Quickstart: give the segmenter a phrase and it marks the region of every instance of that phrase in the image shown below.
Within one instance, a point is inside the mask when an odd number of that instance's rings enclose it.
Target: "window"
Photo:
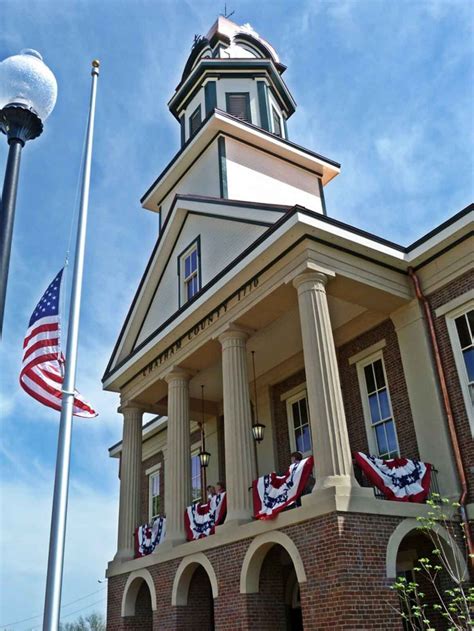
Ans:
[[[287,399],[287,414],[289,427],[290,445],[292,451],[300,451],[305,457],[311,454],[312,450],[312,446],[306,391],[302,391]]]
[[[466,384],[472,406],[474,406],[474,309],[470,309],[454,319],[459,345],[459,349],[462,356],[464,369],[464,383]]]
[[[273,133],[278,136],[282,137],[282,133],[281,120],[279,115],[274,107],[272,107],[273,130]]]
[[[192,502],[201,501],[202,495],[201,469],[199,456],[197,452],[191,456],[191,484]]]
[[[158,467],[158,469],[149,475],[149,518],[151,523],[154,519],[162,514],[162,497],[160,492],[161,484],[161,471]]]
[[[178,260],[178,274],[180,278],[180,305],[184,304],[196,295],[200,289],[200,240],[199,238],[181,254]]]
[[[226,106],[227,112],[236,117],[247,122],[251,122],[250,101],[249,93],[226,93]]]
[[[190,136],[191,138],[197,131],[201,123],[201,106],[199,105],[196,109],[191,115],[189,120]]]
[[[393,458],[399,456],[398,442],[384,366],[382,353],[377,354],[358,363],[357,367],[365,417],[368,430],[369,446],[372,453],[382,458]]]

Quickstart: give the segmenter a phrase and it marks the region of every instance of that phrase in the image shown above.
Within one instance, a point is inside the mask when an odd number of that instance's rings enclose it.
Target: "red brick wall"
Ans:
[[[201,565],[195,570],[190,583],[188,595],[188,606],[177,607],[177,629],[184,631],[192,630],[201,631],[206,631],[214,629],[214,605],[210,581],[206,571]]]
[[[408,458],[419,458],[419,454],[408,395],[396,333],[392,321],[388,319],[374,328],[342,346],[338,350],[338,360],[342,391],[347,422],[350,443],[352,451],[369,451],[361,397],[357,375],[356,365],[349,365],[349,358],[359,352],[364,350],[382,339],[386,339],[386,345],[383,349],[383,356],[401,455]]]
[[[292,376],[273,386],[271,390],[272,408],[272,421],[274,433],[274,452],[276,456],[277,471],[282,472],[289,468],[290,460],[291,449],[289,435],[287,415],[286,402],[280,400],[281,395],[305,382],[305,371],[301,370]]]
[[[474,272],[469,272],[432,293],[428,298],[433,314],[434,323],[442,361],[444,367],[449,395],[460,443],[462,458],[468,480],[469,490],[469,501],[474,501],[474,445],[458,374],[447,329],[445,316],[436,317],[434,313],[435,309],[464,294],[474,286]]]
[[[389,606],[397,604],[396,597],[389,587],[390,582],[385,577],[386,547],[389,536],[399,521],[397,518],[368,515],[334,513],[281,529],[293,540],[299,551],[305,567],[307,582],[300,584],[304,631],[375,630],[398,631],[402,628],[398,616]],[[270,550],[262,568],[259,594],[240,594],[240,573],[244,557],[250,543],[250,539],[205,551],[217,576],[219,595],[214,604],[215,630],[220,631],[251,629],[281,629],[285,617],[283,584],[291,568],[281,558],[281,551],[276,546]],[[194,599],[193,590],[203,590],[202,577],[197,576],[196,588],[191,587],[188,609],[171,606],[171,594],[174,576],[180,560],[179,559],[149,567],[155,583],[158,609],[154,614],[154,629],[195,629],[201,631],[209,627],[203,617],[210,609],[204,599]],[[108,631],[123,631],[119,608],[126,577],[111,577],[109,585]],[[276,611],[270,612],[270,591],[279,596],[272,601]],[[194,615],[200,621],[198,626],[188,626]]]

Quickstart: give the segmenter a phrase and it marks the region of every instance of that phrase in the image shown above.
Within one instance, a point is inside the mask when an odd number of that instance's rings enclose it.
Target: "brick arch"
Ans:
[[[399,548],[404,538],[409,534],[419,528],[419,522],[415,519],[411,518],[407,518],[400,522],[391,535],[388,542],[386,556],[386,577],[392,579],[396,577],[397,569],[397,557]],[[435,524],[432,528],[433,532],[437,535],[442,545],[444,544],[458,567],[459,567],[462,580],[467,580],[469,574],[466,561],[461,551],[446,529],[439,524]]]
[[[135,615],[136,602],[138,594],[144,582],[147,584],[150,594],[152,611],[156,611],[157,607],[156,593],[153,579],[149,571],[145,569],[141,569],[131,573],[128,578],[123,593],[122,600],[121,613],[122,617],[133,616]]]
[[[218,598],[218,584],[216,575],[213,567],[208,558],[202,553],[197,553],[183,558],[176,572],[173,584],[172,593],[172,606],[180,606],[187,605],[188,601],[188,596],[190,584],[195,571],[200,565],[205,571],[210,581],[213,599]]]
[[[284,548],[292,560],[298,583],[303,583],[307,580],[303,562],[296,546],[289,536],[279,531],[274,531],[257,536],[251,543],[245,555],[242,567],[240,579],[240,593],[247,594],[254,593],[258,593],[261,568],[265,558],[270,549],[276,544]]]

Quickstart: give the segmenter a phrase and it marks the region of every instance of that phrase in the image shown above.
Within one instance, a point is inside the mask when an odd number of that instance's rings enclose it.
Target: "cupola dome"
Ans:
[[[168,105],[172,113],[181,124],[181,139],[183,144],[195,134],[203,122],[217,109],[224,111],[248,123],[287,139],[286,121],[294,113],[296,104],[281,76],[286,68],[280,61],[275,49],[248,24],[240,26],[220,15],[206,36],[196,36],[179,84]]]

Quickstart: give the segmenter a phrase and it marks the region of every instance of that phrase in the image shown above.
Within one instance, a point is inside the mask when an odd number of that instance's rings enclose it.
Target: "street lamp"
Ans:
[[[57,96],[57,84],[54,75],[44,63],[40,54],[32,49],[24,49],[19,54],[6,58],[0,65],[0,129],[7,137],[9,148],[1,203],[0,224],[0,337],[2,331],[13,230],[21,151],[26,141],[36,138],[42,133],[43,123],[54,108]]]

